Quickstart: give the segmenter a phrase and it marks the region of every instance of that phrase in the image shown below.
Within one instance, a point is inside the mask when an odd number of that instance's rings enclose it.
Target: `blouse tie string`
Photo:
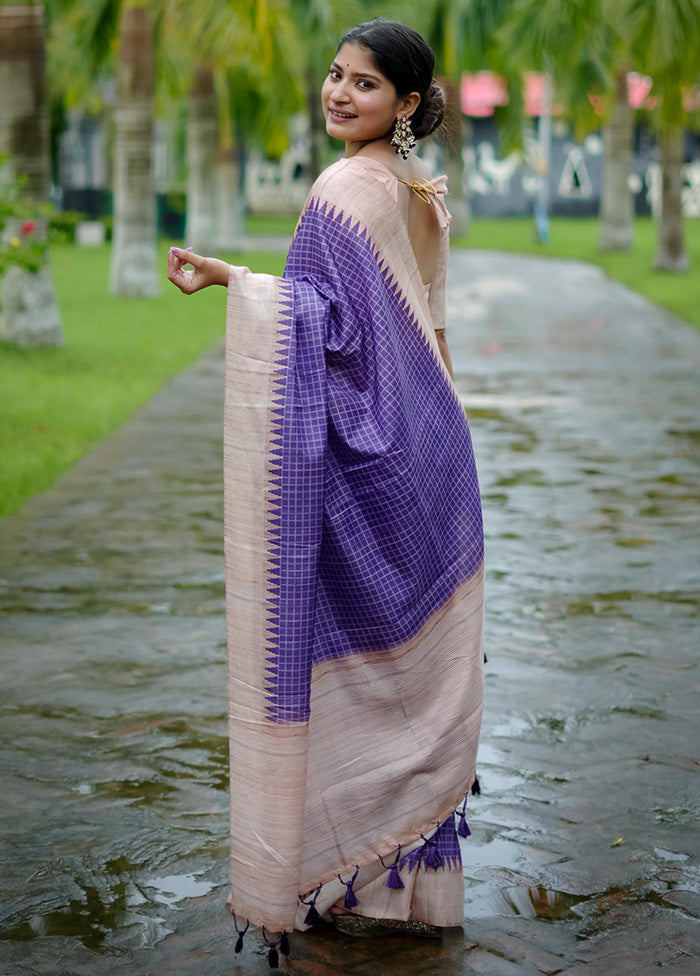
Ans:
[[[431,196],[436,196],[438,192],[433,184],[429,179],[422,177],[409,181],[396,177],[399,181],[406,185],[425,203],[430,203]]]

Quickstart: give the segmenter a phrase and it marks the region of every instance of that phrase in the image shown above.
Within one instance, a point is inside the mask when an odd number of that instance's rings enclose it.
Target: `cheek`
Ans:
[[[321,100],[324,107],[327,105],[330,96],[331,88],[329,79],[327,79],[323,84],[321,91]]]

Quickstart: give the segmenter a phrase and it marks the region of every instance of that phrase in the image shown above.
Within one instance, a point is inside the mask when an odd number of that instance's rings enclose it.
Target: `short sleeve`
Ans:
[[[446,289],[447,269],[449,250],[449,226],[444,226],[442,233],[437,262],[433,279],[430,288],[428,300],[433,326],[436,331],[446,328]]]

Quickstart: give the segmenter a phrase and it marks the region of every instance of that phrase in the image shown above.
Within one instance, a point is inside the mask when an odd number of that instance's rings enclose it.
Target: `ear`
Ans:
[[[396,115],[401,116],[406,115],[411,118],[420,104],[421,98],[419,92],[412,92],[400,100]]]

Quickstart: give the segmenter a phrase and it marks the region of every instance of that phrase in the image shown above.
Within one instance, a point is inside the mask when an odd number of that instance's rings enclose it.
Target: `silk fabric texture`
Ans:
[[[231,267],[228,285],[224,441],[225,531],[231,803],[231,892],[227,902],[238,918],[274,931],[304,928],[305,901],[315,895],[320,911],[341,900],[352,877],[358,912],[376,917],[413,918],[439,925],[462,924],[463,881],[452,813],[474,780],[482,701],[483,536],[479,493],[469,429],[460,400],[438,351],[434,329],[444,327],[449,215],[443,201],[444,179],[434,182],[431,200],[443,228],[439,259],[433,284],[424,286],[397,201],[406,188],[381,163],[358,155],[330,166],[313,185],[292,241],[283,277],[251,273],[247,268]],[[400,871],[403,888],[391,889],[380,858]],[[425,854],[430,837],[445,845],[439,866]]]

